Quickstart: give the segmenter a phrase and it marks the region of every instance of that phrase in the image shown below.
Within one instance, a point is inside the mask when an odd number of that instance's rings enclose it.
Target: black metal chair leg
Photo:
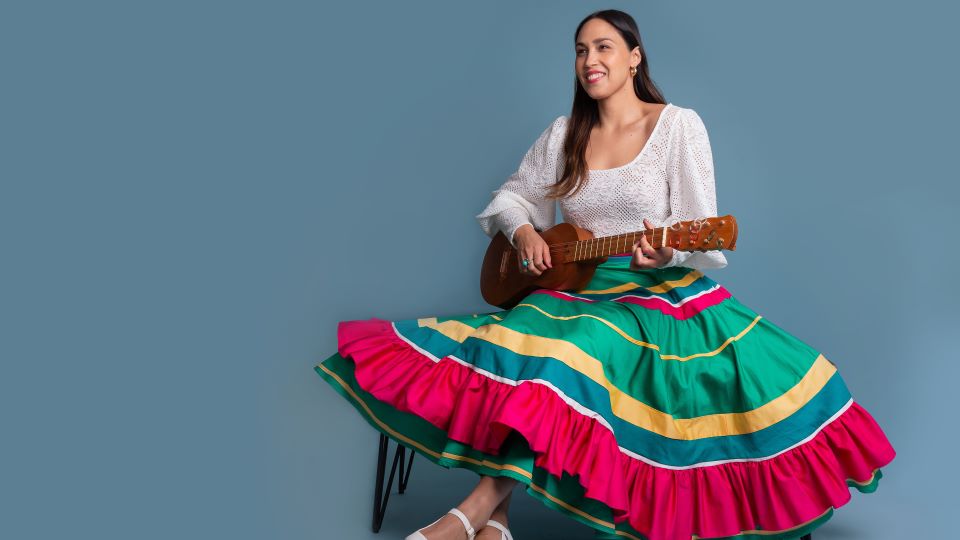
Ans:
[[[398,494],[404,494],[409,478],[410,472],[412,469],[412,463],[415,453],[412,449],[410,452],[409,461],[407,462],[406,475],[404,471],[404,462],[406,449],[403,445],[398,445],[400,454],[400,463],[398,487]]]
[[[410,458],[406,465],[406,472],[404,467],[406,448],[398,443],[395,453],[388,480],[385,489],[383,484],[384,480],[389,439],[386,435],[380,434],[377,462],[377,473],[374,498],[372,527],[373,533],[378,533],[382,524],[394,479],[399,463],[399,493],[404,494],[412,467],[414,452],[410,450]]]

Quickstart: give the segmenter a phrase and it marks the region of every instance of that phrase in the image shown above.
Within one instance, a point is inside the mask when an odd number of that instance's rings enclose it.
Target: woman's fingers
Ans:
[[[545,242],[538,245],[536,249],[536,253],[534,261],[537,268],[541,273],[547,270],[548,268],[545,262],[546,257],[548,256],[547,252],[548,250]]]
[[[645,263],[643,267],[651,268],[655,268],[659,266],[664,257],[664,252],[667,248],[654,248],[650,243],[645,234],[642,234],[638,243],[638,247],[642,254],[641,259]],[[651,222],[647,218],[643,218],[643,223],[646,230],[651,230],[654,228]]]
[[[534,276],[538,276],[552,267],[552,261],[549,246],[539,234],[527,234],[524,231],[524,236],[517,245],[518,259],[521,273]],[[525,258],[528,262],[527,266],[522,265]]]
[[[643,256],[640,247],[639,242],[634,242],[632,249],[632,255],[630,263],[630,269],[635,270],[640,269],[642,264]]]
[[[528,275],[538,276],[548,269],[552,268],[552,263],[549,250],[549,245],[542,241],[533,246],[524,246],[518,251],[520,255],[519,259],[520,271]],[[528,264],[525,268],[522,263],[523,259],[528,259]]]
[[[656,253],[648,244],[644,248],[645,239],[641,237],[641,240],[633,244],[633,256],[630,263],[630,268],[634,270],[643,269],[657,268],[657,260],[650,257]]]
[[[529,274],[533,268],[532,258],[530,254],[530,249],[523,245],[518,251],[518,264],[520,272],[524,274]],[[524,261],[527,261],[527,265],[524,265]]]
[[[526,259],[528,261],[528,265],[524,267],[521,259],[521,272],[529,275],[538,276],[542,273],[537,261],[538,257],[536,250],[536,248],[524,248],[522,259]]]
[[[645,235],[642,235],[638,243],[638,250],[640,254],[640,259],[649,258],[653,258],[656,254],[654,250],[647,240]]]
[[[648,269],[659,268],[668,262],[672,257],[672,248],[667,246],[655,249],[643,235],[638,241],[633,244],[634,254],[630,264],[631,269]]]
[[[649,257],[655,255],[655,251],[654,249],[647,239],[646,234],[640,236],[640,246],[642,247],[644,255]]]

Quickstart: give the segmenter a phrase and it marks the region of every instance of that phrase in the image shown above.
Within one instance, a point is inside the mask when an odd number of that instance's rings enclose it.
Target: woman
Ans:
[[[482,475],[474,491],[447,514],[407,539],[510,539],[507,516],[511,490],[519,482],[546,505],[596,529],[598,537],[660,540],[733,537],[794,538],[811,532],[850,498],[848,486],[871,492],[895,452],[871,416],[852,400],[834,365],[822,355],[739,302],[701,271],[727,265],[722,251],[691,252],[651,246],[643,236],[632,249],[601,264],[586,289],[575,291],[537,290],[510,310],[440,319],[350,321],[339,324],[339,352],[317,366],[318,373],[348,398],[374,427],[445,467],[466,467]],[[549,248],[537,231],[553,226],[557,199],[566,220],[602,237],[717,215],[712,155],[704,124],[694,110],[666,103],[649,76],[647,61],[634,20],[622,11],[606,10],[588,15],[576,30],[576,87],[572,115],[555,119],[524,156],[518,171],[501,186],[477,220],[488,236],[502,231],[526,261],[521,270],[538,276],[552,267]]]

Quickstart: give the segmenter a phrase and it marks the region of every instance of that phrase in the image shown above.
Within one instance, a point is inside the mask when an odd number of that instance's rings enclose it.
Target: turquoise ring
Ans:
[[[525,268],[529,266],[529,260],[527,259],[523,259],[522,264]]]

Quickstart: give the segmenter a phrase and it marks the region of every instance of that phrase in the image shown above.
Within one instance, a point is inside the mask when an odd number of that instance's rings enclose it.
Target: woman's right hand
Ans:
[[[553,267],[550,256],[549,246],[536,231],[531,224],[523,224],[514,233],[514,242],[519,255],[518,259],[518,263],[521,273],[538,276],[548,269]],[[529,264],[525,269],[522,263],[523,259],[529,259]]]

